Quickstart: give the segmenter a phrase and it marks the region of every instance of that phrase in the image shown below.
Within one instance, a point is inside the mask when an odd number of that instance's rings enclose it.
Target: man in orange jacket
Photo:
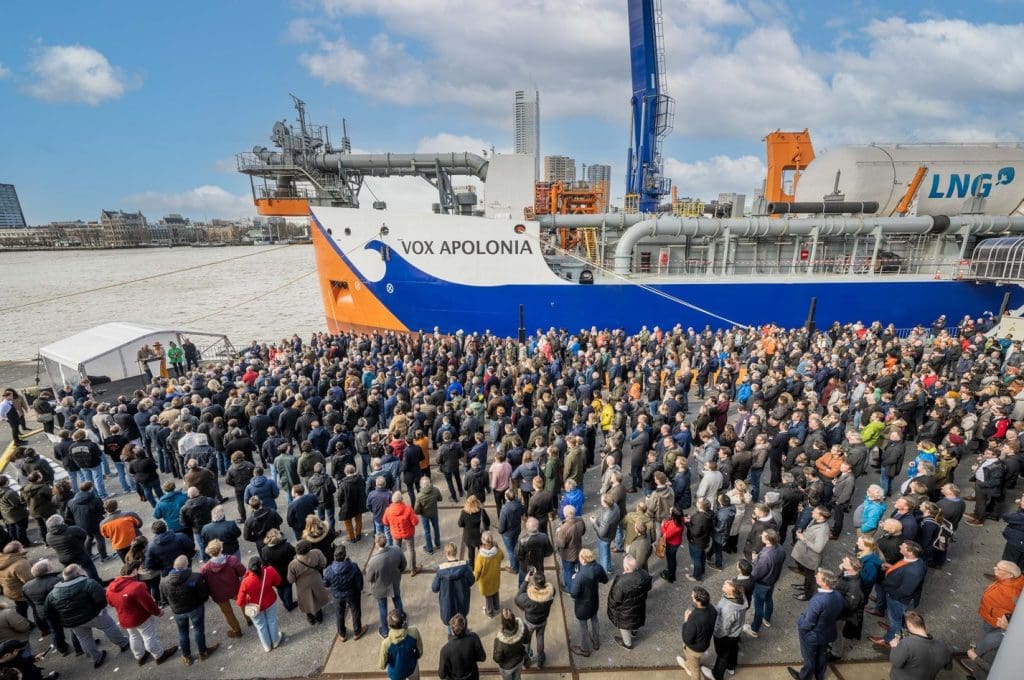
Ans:
[[[400,550],[407,550],[409,555],[408,559],[411,571],[409,576],[414,576],[419,572],[416,560],[414,540],[416,527],[419,520],[413,508],[403,502],[403,494],[399,491],[395,491],[392,495],[392,502],[385,510],[382,517],[382,523],[389,528],[393,539]]]
[[[1017,599],[1024,588],[1024,578],[1019,567],[1015,563],[1003,560],[996,563],[994,570],[995,581],[987,587],[981,598],[978,612],[983,622],[983,627],[986,632],[990,632],[996,628],[996,623],[1001,616],[1013,613]]]

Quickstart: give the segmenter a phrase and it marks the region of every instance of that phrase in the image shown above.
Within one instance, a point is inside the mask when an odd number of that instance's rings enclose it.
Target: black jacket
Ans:
[[[553,547],[547,535],[540,533],[522,536],[516,546],[516,557],[520,564],[521,570],[525,572],[532,568],[539,572],[543,570],[544,559],[553,554]]]
[[[46,538],[47,545],[55,551],[58,560],[65,566],[90,560],[89,554],[85,547],[87,535],[83,529],[77,526],[62,525],[48,531]]]
[[[238,492],[243,492],[254,476],[254,470],[255,466],[249,462],[244,460],[237,463],[232,463],[229,467],[224,481]]]
[[[159,588],[162,596],[168,603],[173,613],[182,614],[192,611],[202,606],[209,597],[208,587],[203,576],[187,568],[182,570],[173,570],[161,580]]]
[[[551,583],[545,583],[544,588],[535,588],[528,579],[520,585],[515,601],[516,606],[523,611],[526,622],[536,626],[542,625],[547,622],[554,599],[554,588]]]
[[[200,495],[194,498],[190,498],[182,507],[180,511],[180,522],[182,530],[199,533],[203,527],[212,522],[212,509],[217,507],[218,503],[213,499],[204,495]]]
[[[145,567],[153,571],[160,571],[165,575],[171,570],[174,561],[179,555],[194,556],[195,548],[193,541],[187,538],[182,534],[170,531],[166,531],[153,537],[148,546],[145,554],[144,563]]]
[[[239,539],[241,536],[241,530],[235,521],[225,519],[220,521],[208,523],[202,527],[200,533],[203,539],[207,544],[212,540],[216,539],[221,541],[223,545],[223,554],[232,554],[240,552]]]
[[[616,575],[608,594],[607,613],[610,621],[616,628],[630,630],[640,629],[645,623],[647,594],[652,588],[652,580],[648,573],[641,569],[632,572]]]
[[[74,521],[75,525],[90,533],[95,533],[99,531],[99,526],[105,514],[102,502],[94,492],[79,491],[68,503],[68,510]]]
[[[713,531],[714,517],[710,512],[698,512],[693,513],[690,517],[687,523],[687,534],[688,540],[692,545],[706,551],[709,546]]]
[[[452,638],[441,648],[438,673],[441,680],[479,680],[479,669],[478,664],[486,660],[486,654],[479,637],[476,633],[468,631],[460,638]]]
[[[351,519],[366,512],[366,504],[365,481],[359,474],[354,473],[344,477],[338,485],[337,499],[339,520]]]
[[[694,606],[688,619],[684,621],[682,628],[682,638],[685,645],[696,652],[703,652],[708,649],[713,638],[718,612],[716,608],[710,605],[703,608]]]
[[[264,537],[269,530],[273,528],[279,528],[283,522],[279,514],[270,508],[262,507],[259,510],[252,512],[245,522],[242,535],[245,540],[256,543],[258,546],[262,546]]]

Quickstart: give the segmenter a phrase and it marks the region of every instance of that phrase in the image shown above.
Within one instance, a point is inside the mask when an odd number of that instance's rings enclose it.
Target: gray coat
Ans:
[[[823,553],[829,541],[830,529],[828,522],[812,522],[803,532],[803,538],[797,542],[792,551],[792,556],[795,561],[806,568],[816,570],[820,565]]]
[[[723,596],[717,604],[718,615],[716,619],[714,637],[718,638],[725,637],[738,638],[742,630],[747,610],[750,604],[741,593],[743,600],[740,604]]]
[[[841,474],[837,479],[834,485],[833,494],[833,503],[837,506],[850,503],[854,493],[856,482],[856,477],[851,473],[846,474]]]
[[[374,555],[370,558],[364,574],[365,580],[369,585],[372,596],[377,599],[391,597],[398,591],[402,572],[407,567],[407,561],[403,551],[396,546],[387,546],[381,549],[375,549]]]

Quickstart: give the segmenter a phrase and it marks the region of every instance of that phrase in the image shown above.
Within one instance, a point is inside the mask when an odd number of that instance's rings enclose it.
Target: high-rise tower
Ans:
[[[540,178],[540,135],[539,92],[535,90],[516,90],[514,101],[514,151],[518,154],[532,155],[534,159],[534,181]]]

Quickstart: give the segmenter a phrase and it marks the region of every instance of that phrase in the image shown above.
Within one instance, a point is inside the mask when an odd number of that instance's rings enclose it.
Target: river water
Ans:
[[[0,252],[2,284],[0,299],[0,362],[34,359],[40,347],[77,332],[103,323],[122,321],[225,333],[237,347],[252,340],[273,341],[298,333],[304,337],[325,327],[312,245],[201,248],[166,248],[84,251]],[[145,277],[154,277],[135,283],[125,283]]]

